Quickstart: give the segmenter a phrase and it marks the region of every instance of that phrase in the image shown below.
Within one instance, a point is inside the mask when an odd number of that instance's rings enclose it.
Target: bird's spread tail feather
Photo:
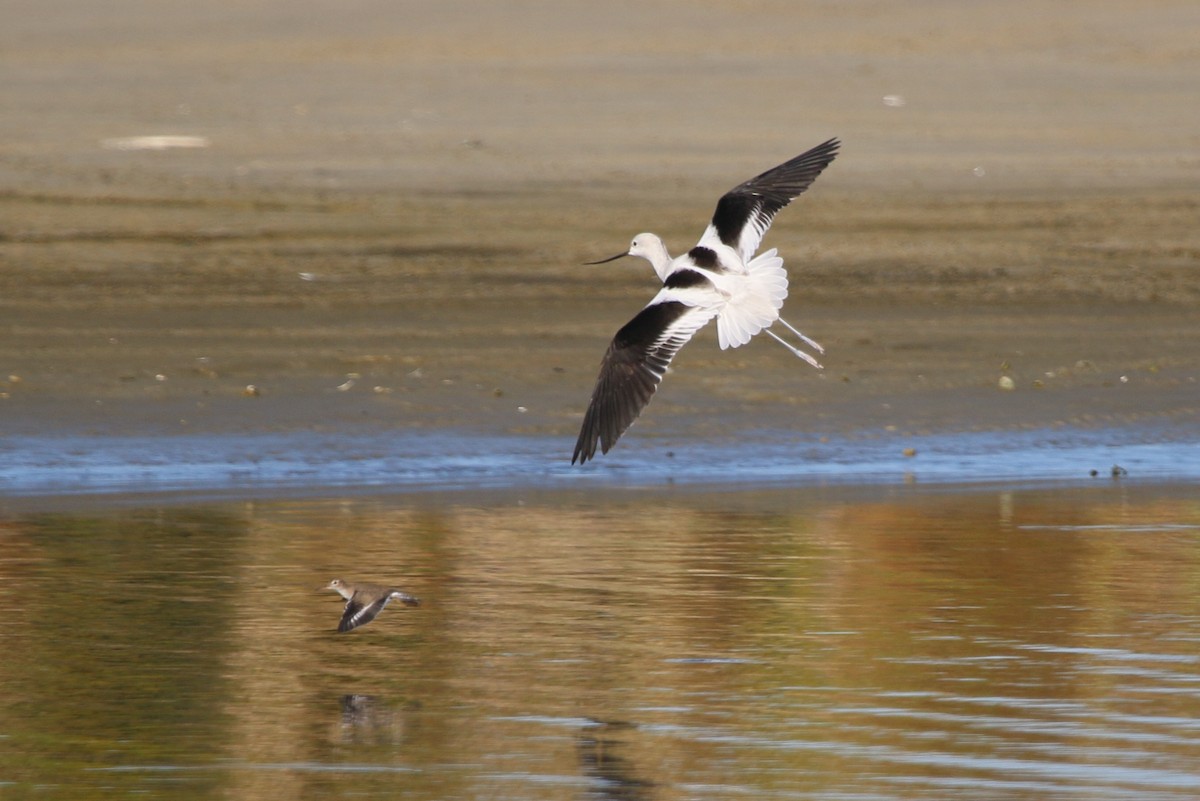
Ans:
[[[735,348],[747,343],[756,335],[775,321],[788,293],[788,281],[782,258],[778,257],[776,249],[771,249],[759,255],[748,263],[745,278],[717,317],[718,338],[721,349]]]

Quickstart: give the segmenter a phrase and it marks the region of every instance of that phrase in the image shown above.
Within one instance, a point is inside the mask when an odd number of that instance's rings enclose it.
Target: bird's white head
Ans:
[[[644,258],[651,263],[660,280],[665,281],[670,271],[671,258],[665,245],[661,238],[652,233],[641,233],[634,237],[627,255]]]
[[[666,248],[661,238],[652,233],[640,233],[632,239],[627,255],[648,259],[652,264],[661,257],[666,257]]]
[[[661,280],[665,281],[670,267],[671,260],[665,245],[659,236],[651,233],[641,233],[634,237],[627,251],[608,258],[593,262],[587,264],[601,264],[627,256],[631,256],[643,258],[650,262]]]

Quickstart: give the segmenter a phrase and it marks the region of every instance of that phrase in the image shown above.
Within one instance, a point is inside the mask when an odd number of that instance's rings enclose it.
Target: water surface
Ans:
[[[210,497],[351,491],[386,491],[606,487],[618,486],[717,485],[747,489],[764,485],[925,482],[950,483],[1080,481],[1117,474],[1161,481],[1200,480],[1200,443],[1192,426],[1184,424],[1142,424],[1138,426],[902,434],[883,432],[838,437],[758,428],[695,441],[684,436],[628,436],[610,453],[581,468],[568,462],[574,439],[491,434],[451,429],[433,432],[371,431],[155,435],[127,436],[50,433],[0,438],[0,503],[7,497],[162,495],[185,492]]]
[[[13,797],[91,799],[129,796],[183,798],[634,799],[783,798],[894,799],[1195,798],[1200,789],[1200,505],[1187,488],[1104,479],[1091,486],[1044,491],[871,486],[737,491],[591,489],[345,498],[109,509],[83,503],[65,511],[10,514],[0,527],[0,637],[0,779]],[[392,608],[359,632],[336,635],[341,599],[318,589],[336,575],[394,581],[423,598],[420,609]]]

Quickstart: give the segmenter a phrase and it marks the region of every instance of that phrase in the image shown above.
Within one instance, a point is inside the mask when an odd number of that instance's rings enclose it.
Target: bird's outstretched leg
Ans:
[[[794,354],[814,367],[818,369],[823,369],[823,366],[813,357],[795,347],[781,338],[769,329],[764,329],[766,333]]]
[[[819,353],[823,354],[825,351],[821,345],[798,330],[782,318],[776,318],[806,344],[814,349]]]

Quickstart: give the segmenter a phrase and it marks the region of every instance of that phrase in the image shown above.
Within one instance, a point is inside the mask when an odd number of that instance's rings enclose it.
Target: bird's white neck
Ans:
[[[649,261],[661,281],[665,282],[671,271],[672,260],[665,245],[659,237],[653,234],[639,234],[635,241],[637,245],[636,250],[631,251],[631,255],[639,256]]]

